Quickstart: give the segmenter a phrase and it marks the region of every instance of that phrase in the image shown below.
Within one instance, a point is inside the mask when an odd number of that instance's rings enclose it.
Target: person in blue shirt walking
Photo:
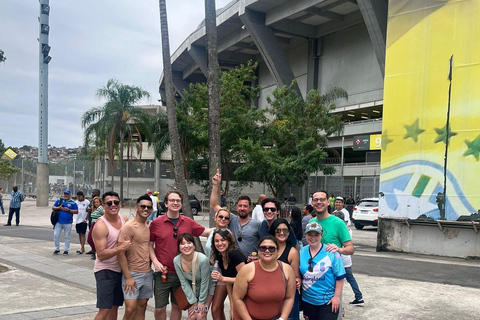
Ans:
[[[306,237],[308,244],[300,250],[300,272],[302,276],[302,299],[304,316],[310,320],[336,320],[338,316],[340,305],[340,299],[346,274],[340,254],[337,252],[326,251],[326,246],[320,242],[323,234],[323,230],[320,224],[316,222],[312,222],[307,224],[305,231]]]
[[[5,215],[5,213],[3,205],[3,188],[0,188],[0,206],[2,213],[2,215]]]
[[[11,226],[11,222],[13,217],[14,212],[15,213],[16,221],[16,226],[18,226],[20,221],[20,212],[21,204],[24,200],[24,196],[22,192],[18,190],[18,186],[14,186],[11,195],[10,203],[8,220],[6,225],[4,226]]]
[[[71,193],[68,189],[64,191],[63,199],[60,204],[60,198],[53,204],[52,210],[60,210],[58,221],[55,225],[54,230],[54,237],[55,251],[52,253],[56,255],[60,253],[60,245],[59,241],[62,230],[64,231],[65,239],[65,246],[63,254],[67,255],[69,251],[71,236],[71,232],[73,220],[73,214],[78,214],[78,208],[76,203],[71,198]]]

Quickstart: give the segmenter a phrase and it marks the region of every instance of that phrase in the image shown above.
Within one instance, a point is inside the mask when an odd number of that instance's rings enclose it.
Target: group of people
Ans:
[[[282,205],[275,199],[266,197],[260,204],[265,219],[261,222],[251,218],[252,202],[248,196],[240,196],[235,204],[236,214],[221,206],[219,194],[221,175],[218,171],[212,179],[211,207],[215,212],[215,228],[208,229],[191,219],[180,214],[184,195],[178,190],[168,191],[164,198],[166,213],[148,223],[154,207],[151,195],[145,194],[137,199],[134,218],[128,220],[119,213],[122,204],[117,193],[108,191],[100,198],[94,198],[89,210],[91,217],[97,219],[90,228],[93,248],[96,253],[94,272],[97,284],[97,306],[99,310],[95,319],[117,319],[118,307],[125,303],[124,319],[144,319],[148,299],[155,297],[155,319],[166,319],[166,306],[172,302],[170,319],[181,320],[182,311],[177,302],[181,290],[189,306],[182,308],[188,312],[188,319],[204,320],[210,311],[214,319],[298,319],[301,308],[307,319],[337,319],[341,305],[341,297],[344,279],[352,277],[351,266],[344,265],[341,257],[353,254],[354,249],[346,223],[341,219],[328,213],[329,200],[326,191],[314,192],[311,208],[303,210],[312,215],[300,234],[293,229],[302,228],[301,212],[291,213],[291,221],[277,217]],[[72,215],[80,213],[79,204],[71,203],[67,189],[62,202],[55,203],[53,209],[59,209]],[[196,251],[195,237],[206,237],[205,254]],[[226,315],[224,309],[226,298],[230,301],[230,314]],[[82,216],[77,225],[89,221]],[[55,226],[55,230],[64,230],[64,226]],[[68,253],[67,240],[64,248]],[[60,251],[56,244],[56,255]],[[301,241],[304,235],[306,245]]]

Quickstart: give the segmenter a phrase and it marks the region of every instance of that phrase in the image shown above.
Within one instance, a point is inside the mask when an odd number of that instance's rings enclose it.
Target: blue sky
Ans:
[[[56,146],[76,147],[82,144],[83,131],[80,125],[81,116],[86,110],[104,103],[95,97],[96,90],[106,84],[108,79],[115,78],[125,84],[136,85],[150,92],[151,99],[143,104],[158,104],[158,83],[162,70],[160,25],[158,0],[112,0],[96,1],[50,0],[50,26],[49,43],[51,47],[49,69],[49,144]],[[38,145],[38,30],[39,2],[35,0],[0,0],[0,49],[4,50],[7,62],[0,64],[0,137],[7,146]],[[170,46],[172,53],[200,23],[204,17],[204,0],[167,0],[167,11],[169,22]],[[216,0],[217,10],[232,0]]]

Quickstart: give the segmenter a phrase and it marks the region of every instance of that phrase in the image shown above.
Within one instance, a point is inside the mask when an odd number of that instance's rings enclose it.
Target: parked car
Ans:
[[[374,226],[378,226],[378,212],[379,198],[366,198],[361,200],[358,204],[354,206],[353,210],[352,219],[351,219],[356,229],[363,229],[365,225]]]
[[[195,195],[189,195],[189,197],[192,213],[194,215],[198,215],[199,212],[201,212],[201,204],[199,200],[197,199]],[[159,210],[158,215],[163,215],[167,210],[165,206],[164,201],[162,198],[159,203]],[[180,212],[182,213],[182,209]]]

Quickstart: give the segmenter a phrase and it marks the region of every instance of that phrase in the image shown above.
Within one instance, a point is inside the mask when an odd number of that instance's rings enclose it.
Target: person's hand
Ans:
[[[223,277],[220,272],[216,271],[213,271],[211,274],[211,278],[218,281],[222,281]]]
[[[161,263],[157,261],[157,262],[152,263],[154,264],[155,273],[156,272],[164,272],[164,265]]]
[[[124,291],[127,295],[133,295],[137,286],[136,281],[131,277],[127,278],[126,279]]]
[[[197,318],[198,320],[202,320],[206,319],[207,313],[206,311],[205,313],[205,305],[201,304],[198,304],[198,314]]]
[[[333,252],[337,252],[341,253],[339,251],[340,249],[337,245],[333,244],[328,244],[326,248],[326,251]]]
[[[295,279],[296,283],[296,289],[299,290],[301,286],[301,279],[299,278],[297,278]]]
[[[197,306],[196,302],[195,304],[191,305],[188,310],[188,316],[190,319],[194,317],[195,313],[195,307]]]
[[[214,185],[218,185],[216,186],[220,185],[221,181],[221,176],[220,171],[218,168],[215,175],[214,175],[212,179],[212,184]]]
[[[124,236],[123,241],[119,243],[120,245],[119,247],[120,251],[124,252],[131,248],[131,241],[127,239],[127,236]]]
[[[339,309],[340,303],[340,298],[335,296],[327,303],[327,305],[331,304],[332,308],[332,312],[336,313]]]

